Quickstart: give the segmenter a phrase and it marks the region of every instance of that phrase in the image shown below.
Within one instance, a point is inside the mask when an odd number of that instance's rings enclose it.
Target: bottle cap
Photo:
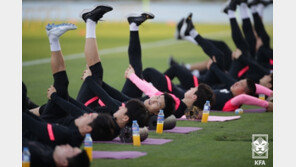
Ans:
[[[133,120],[133,123],[137,123],[137,120]]]
[[[29,151],[28,147],[24,147],[23,150],[24,151]]]
[[[210,103],[209,99],[208,101],[207,99],[206,103]]]
[[[86,137],[90,137],[92,136],[88,133],[87,132]]]
[[[163,114],[163,110],[161,110],[160,109],[159,114]]]

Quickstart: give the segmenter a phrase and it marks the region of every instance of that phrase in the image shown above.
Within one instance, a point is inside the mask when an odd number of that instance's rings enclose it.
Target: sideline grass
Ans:
[[[177,124],[179,126],[188,126],[203,127],[203,130],[186,135],[176,134],[171,134],[157,135],[152,132],[148,137],[173,139],[173,142],[160,146],[142,146],[137,148],[127,145],[95,144],[94,150],[129,150],[146,151],[148,155],[137,159],[129,160],[94,160],[91,166],[140,166],[168,166],[172,167],[176,166],[201,166],[205,167],[222,166],[254,166],[254,161],[251,157],[251,138],[252,134],[269,134],[269,158],[266,166],[272,166],[273,155],[272,154],[272,137],[273,133],[272,128],[273,124],[272,113],[264,113],[260,114],[243,114],[241,119],[235,121],[220,123],[211,123],[203,124],[196,122],[182,121]],[[187,42],[177,42],[171,45],[145,49],[142,50],[143,67],[154,67],[162,71],[166,70],[168,56],[173,54],[175,59],[181,62],[190,63],[200,61],[207,59],[201,48]],[[23,61],[28,61],[50,57],[49,44],[45,31],[45,23],[23,21]],[[46,90],[53,82],[49,63],[45,64],[23,67],[23,80],[26,84],[28,88],[28,96],[34,101],[40,105],[46,103]],[[129,39],[128,23],[112,23],[104,22],[97,26],[97,38],[99,50],[123,46],[127,46]],[[127,52],[104,55],[101,58],[104,70],[104,80],[111,85],[120,90],[124,82],[124,71],[128,65],[128,59]],[[140,38],[142,43],[164,40],[173,38],[175,29],[174,25],[157,23],[147,23],[140,27]],[[71,54],[82,53],[85,41],[84,36],[85,30],[84,23],[76,23],[78,27],[76,31],[71,31],[60,38],[61,45],[64,56]],[[85,66],[85,59],[66,60],[67,72],[70,82],[69,89],[69,94],[75,98],[82,83],[80,78]],[[201,35],[208,37],[224,40],[233,50],[235,48],[230,35],[230,29],[228,25],[203,25],[195,25]],[[272,27],[267,25],[267,29],[272,39]],[[233,115],[233,113],[211,113],[217,115]]]

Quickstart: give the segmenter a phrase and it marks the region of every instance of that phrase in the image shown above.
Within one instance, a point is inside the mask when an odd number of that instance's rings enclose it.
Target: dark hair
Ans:
[[[92,127],[91,136],[94,141],[109,141],[114,139],[118,134],[115,133],[116,126],[113,119],[111,115],[103,113],[99,113],[99,114],[96,119],[92,120],[94,121],[89,124]]]
[[[202,110],[204,105],[207,102],[205,101],[210,101],[211,105],[213,105],[215,100],[215,97],[213,92],[211,88],[206,84],[201,83],[200,85],[199,83],[198,89],[195,93],[196,97],[197,95],[197,100],[192,104],[197,107],[201,110]]]
[[[251,79],[248,78],[246,79],[247,83],[247,87],[246,94],[253,96],[255,96],[256,90],[256,88],[255,81]]]
[[[140,100],[136,99],[134,99],[127,101],[127,103],[125,105],[127,109],[127,113],[126,114],[129,118],[129,120],[127,124],[127,126],[132,126],[132,122],[133,120],[137,120],[138,124],[140,127],[144,127],[147,123],[149,115],[147,110],[146,109],[145,105]]]
[[[90,162],[87,154],[85,150],[82,151],[82,152],[73,157],[68,159],[68,167],[88,167],[90,166]]]
[[[172,96],[169,94],[165,92],[163,95],[164,95],[165,106],[163,110],[164,112],[164,117],[166,118],[173,114],[175,110],[175,102]]]

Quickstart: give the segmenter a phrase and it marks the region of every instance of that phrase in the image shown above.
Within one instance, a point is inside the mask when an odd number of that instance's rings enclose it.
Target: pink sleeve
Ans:
[[[150,97],[156,95],[163,94],[152,85],[146,81],[141,79],[135,74],[133,74],[135,73],[131,74],[129,78],[131,82],[132,82],[146,95]]]
[[[256,94],[265,94],[267,96],[271,96],[271,93],[273,93],[272,89],[271,91],[270,89],[258,84],[256,84]]]
[[[235,96],[235,97],[231,99],[231,104],[235,106],[244,105],[242,104],[249,105],[253,105],[262,107],[267,108],[268,106],[268,102],[252,96],[244,94],[240,94],[242,95]]]

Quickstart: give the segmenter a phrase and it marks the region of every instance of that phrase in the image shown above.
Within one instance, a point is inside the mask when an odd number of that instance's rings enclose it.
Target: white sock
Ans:
[[[61,49],[59,41],[59,37],[58,37],[51,35],[50,37],[49,35],[50,49],[52,51],[60,51]]]
[[[244,19],[249,18],[248,11],[248,7],[246,3],[241,3],[240,6],[240,11],[241,19]]]
[[[86,24],[86,38],[96,38],[96,22],[92,21],[91,19],[87,19]]]
[[[264,5],[260,3],[260,4],[257,5],[257,11],[260,17],[261,16],[262,18],[264,9],[265,8]]]
[[[189,33],[190,36],[194,39],[198,34],[198,32],[194,29],[192,29]]]
[[[253,14],[257,12],[257,7],[258,6],[254,5],[252,6],[251,7],[251,13]]]
[[[232,10],[228,10],[228,15],[229,19],[236,18],[235,13],[236,12]]]
[[[194,38],[190,36],[186,36],[184,37],[183,38],[183,39],[188,41],[194,44],[198,45],[198,44]]]
[[[189,64],[185,64],[186,69],[190,70],[191,69],[191,65]]]
[[[137,24],[132,22],[129,26],[130,27],[130,31],[138,31],[139,27],[136,25]]]

